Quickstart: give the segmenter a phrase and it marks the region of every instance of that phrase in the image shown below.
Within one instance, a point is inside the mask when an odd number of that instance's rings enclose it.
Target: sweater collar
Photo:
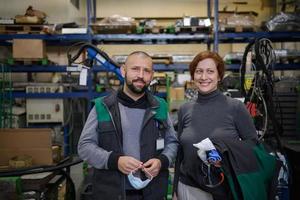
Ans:
[[[117,96],[119,91],[123,89],[121,87],[118,91],[112,90],[108,95],[103,98],[103,103],[109,108],[114,105],[115,105],[115,103],[119,102]],[[155,97],[147,90],[146,91],[145,95],[146,97],[147,105],[153,109],[157,108],[159,105],[159,103]]]
[[[127,107],[132,108],[146,109],[148,106],[148,104],[146,94],[142,96],[142,97],[135,101],[125,93],[124,92],[122,89],[120,89],[117,94],[117,98],[118,102]]]
[[[198,92],[198,95],[197,102],[202,103],[204,103],[215,99],[222,94],[220,90],[218,89],[214,91],[213,91],[210,93],[206,94],[202,94]]]

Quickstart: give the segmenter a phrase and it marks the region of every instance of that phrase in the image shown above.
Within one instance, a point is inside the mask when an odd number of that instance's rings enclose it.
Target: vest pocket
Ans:
[[[98,146],[108,151],[116,151],[118,148],[118,139],[116,135],[116,131],[111,121],[107,122],[100,122],[99,121],[97,130],[98,134]]]

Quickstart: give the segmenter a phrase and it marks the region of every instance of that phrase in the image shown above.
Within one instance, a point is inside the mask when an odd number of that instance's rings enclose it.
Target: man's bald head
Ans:
[[[129,60],[133,57],[138,57],[151,60],[151,64],[152,62],[152,57],[147,53],[143,51],[135,51],[131,53],[130,53],[126,59],[125,62],[125,66],[127,62],[128,63]]]

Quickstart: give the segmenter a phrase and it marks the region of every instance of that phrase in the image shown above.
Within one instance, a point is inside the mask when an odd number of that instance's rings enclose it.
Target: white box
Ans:
[[[87,34],[87,28],[62,28],[62,34]]]
[[[64,100],[62,99],[26,99],[26,114],[27,124],[32,123],[64,123]]]

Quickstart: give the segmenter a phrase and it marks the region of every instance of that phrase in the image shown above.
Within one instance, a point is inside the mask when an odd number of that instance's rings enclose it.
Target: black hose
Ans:
[[[87,48],[91,48],[107,60],[107,61],[115,66],[120,68],[119,64],[118,64],[111,59],[104,51],[102,51],[96,47],[96,46],[89,43],[81,43],[83,42],[75,44],[74,43],[73,47],[80,45],[81,45],[79,49],[76,54],[72,57],[70,53],[70,51],[72,47],[71,46],[67,52],[68,62],[69,66],[76,61],[79,57]]]
[[[26,174],[32,174],[46,172],[50,172],[63,169],[64,168],[65,168],[78,164],[82,162],[82,160],[78,158],[74,161],[61,164],[54,166],[39,166],[28,168],[22,169],[8,170],[4,171],[0,171],[0,177],[18,176],[20,176]]]
[[[255,40],[251,41],[245,48],[245,50],[243,54],[241,65],[240,74],[241,72],[240,81],[241,91],[242,95],[246,98],[248,97],[248,95],[245,88],[245,78],[246,66],[247,56],[255,42]]]
[[[281,134],[282,135],[283,131],[282,126],[276,118],[275,113],[275,108],[273,98],[273,85],[274,87],[272,68],[270,67],[273,63],[274,56],[272,47],[271,42],[267,39],[263,38],[259,38],[252,41],[246,46],[243,56],[242,60],[240,73],[241,73],[240,81],[241,85],[241,92],[245,98],[245,102],[249,101],[249,97],[253,90],[253,86],[251,86],[250,90],[247,92],[244,85],[245,81],[245,76],[247,56],[253,47],[255,54],[255,58],[254,62],[256,67],[256,71],[261,71],[264,73],[261,75],[257,75],[261,77],[256,77],[256,79],[260,79],[260,84],[256,85],[256,87],[260,87],[264,92],[264,99],[268,102],[266,107],[267,109],[267,113],[271,120],[273,127],[275,138],[279,149],[282,150],[282,145],[280,139]]]

